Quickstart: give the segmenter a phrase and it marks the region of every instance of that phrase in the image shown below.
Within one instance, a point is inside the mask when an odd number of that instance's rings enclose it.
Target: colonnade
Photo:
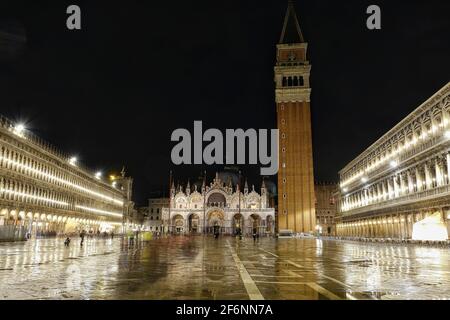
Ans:
[[[347,222],[341,222],[336,225],[336,230],[337,236],[357,237],[378,238],[411,239],[413,230],[414,223],[424,219],[431,214],[438,210],[425,210],[420,212],[410,213],[390,214],[373,217],[365,218]],[[442,219],[447,226],[448,232],[450,234],[450,209],[440,209],[439,211]]]
[[[447,192],[447,189],[439,190],[439,187],[450,185],[450,152],[444,153],[417,164],[413,167],[398,171],[356,191],[343,197],[340,202],[341,212],[346,212],[358,208],[393,200],[399,199],[404,196],[409,195],[419,194],[425,191],[435,190],[437,193],[442,192]]]

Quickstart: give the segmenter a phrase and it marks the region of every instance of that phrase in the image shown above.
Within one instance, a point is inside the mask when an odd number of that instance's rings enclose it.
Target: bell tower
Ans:
[[[304,40],[303,36],[294,7],[293,1],[289,0],[280,40],[277,46],[277,60],[274,68],[275,76],[275,92],[277,112],[277,127],[279,131],[279,159],[278,182],[278,230],[290,230],[294,232],[313,232],[316,224],[315,213],[315,204],[312,141],[310,102],[310,74],[311,66],[307,58],[307,44]]]

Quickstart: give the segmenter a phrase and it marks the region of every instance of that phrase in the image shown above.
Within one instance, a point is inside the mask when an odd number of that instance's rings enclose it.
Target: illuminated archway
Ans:
[[[413,224],[412,240],[434,241],[444,241],[448,239],[448,234],[446,225],[444,223],[440,212],[436,212],[431,215]]]

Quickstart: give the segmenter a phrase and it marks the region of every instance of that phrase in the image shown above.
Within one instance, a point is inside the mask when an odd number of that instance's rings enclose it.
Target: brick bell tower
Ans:
[[[277,126],[279,130],[279,160],[278,183],[278,230],[290,230],[294,232],[314,232],[316,227],[314,184],[310,100],[311,87],[309,82],[311,66],[306,58],[307,46],[302,34],[294,7],[293,1],[289,1],[280,40],[277,46],[277,60],[274,68],[275,74],[275,93],[277,109]]]

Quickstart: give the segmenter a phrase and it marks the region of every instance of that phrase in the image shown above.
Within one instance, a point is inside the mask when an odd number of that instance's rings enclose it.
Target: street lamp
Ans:
[[[77,157],[73,156],[69,159],[69,164],[75,166],[77,161]]]
[[[95,173],[95,178],[99,180],[101,179],[102,173],[103,172],[99,171]]]
[[[24,132],[26,129],[25,125],[21,123],[18,123],[18,124],[14,126],[13,130],[14,134],[16,134],[18,136],[22,137]]]

